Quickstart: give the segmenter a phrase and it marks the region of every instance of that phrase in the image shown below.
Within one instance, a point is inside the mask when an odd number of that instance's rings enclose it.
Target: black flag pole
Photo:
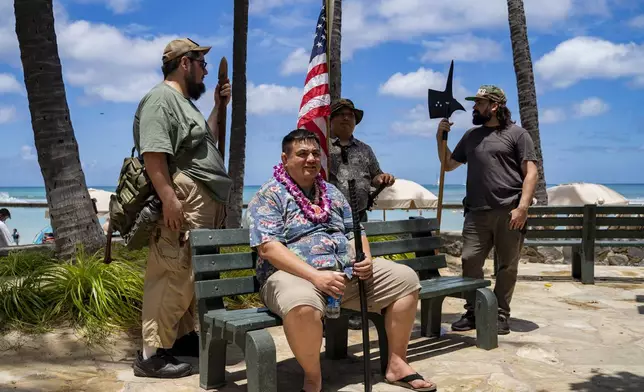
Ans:
[[[441,118],[446,118],[448,121],[454,111],[460,110],[465,111],[464,107],[454,98],[452,89],[454,61],[452,60],[450,66],[445,91],[440,91],[428,89],[428,106],[430,119]],[[440,232],[443,205],[445,166],[449,157],[447,153],[447,148],[448,132],[442,132],[441,144],[444,154],[441,158],[441,165],[439,189],[437,214],[437,218],[439,227],[438,232]]]

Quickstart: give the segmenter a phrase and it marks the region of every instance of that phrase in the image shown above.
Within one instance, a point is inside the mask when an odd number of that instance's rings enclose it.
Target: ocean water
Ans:
[[[15,227],[21,235],[20,244],[31,244],[44,227],[49,226],[49,220],[45,216],[45,208],[20,208],[10,207],[12,218],[6,222],[12,232]],[[45,187],[0,187],[0,202],[46,202]],[[383,211],[376,210],[368,212],[369,220],[374,221],[407,219],[412,216],[436,217],[436,210],[392,210],[383,215]],[[644,184],[604,184],[628,199],[632,204],[644,204]],[[462,210],[443,210],[441,230],[461,230],[463,222],[463,215]],[[446,184],[444,190],[444,204],[460,204],[465,194],[465,185]],[[243,198],[245,204],[249,202],[255,193],[259,190],[259,186],[245,186]],[[437,196],[439,191],[438,186],[434,185],[422,185]],[[90,188],[114,191],[116,187],[91,186]]]

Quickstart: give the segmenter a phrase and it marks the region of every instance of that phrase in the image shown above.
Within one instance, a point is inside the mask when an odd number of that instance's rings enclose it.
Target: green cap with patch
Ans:
[[[472,97],[467,97],[464,99],[470,101],[474,101],[477,99],[487,99],[494,102],[505,104],[507,101],[506,95],[502,89],[496,86],[492,85],[482,85],[478,90],[476,96]]]

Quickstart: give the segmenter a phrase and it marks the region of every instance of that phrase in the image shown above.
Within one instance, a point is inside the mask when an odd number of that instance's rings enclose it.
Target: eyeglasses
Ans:
[[[190,57],[186,57],[188,58],[192,61],[198,62],[204,70],[205,70],[207,66],[207,62],[204,60],[195,59]]]

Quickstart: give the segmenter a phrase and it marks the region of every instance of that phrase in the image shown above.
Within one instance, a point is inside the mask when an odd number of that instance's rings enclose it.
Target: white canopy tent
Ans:
[[[628,205],[629,201],[624,196],[608,187],[600,184],[590,183],[570,183],[547,188],[548,200],[548,204],[555,206],[578,206],[587,204],[608,205]]]

